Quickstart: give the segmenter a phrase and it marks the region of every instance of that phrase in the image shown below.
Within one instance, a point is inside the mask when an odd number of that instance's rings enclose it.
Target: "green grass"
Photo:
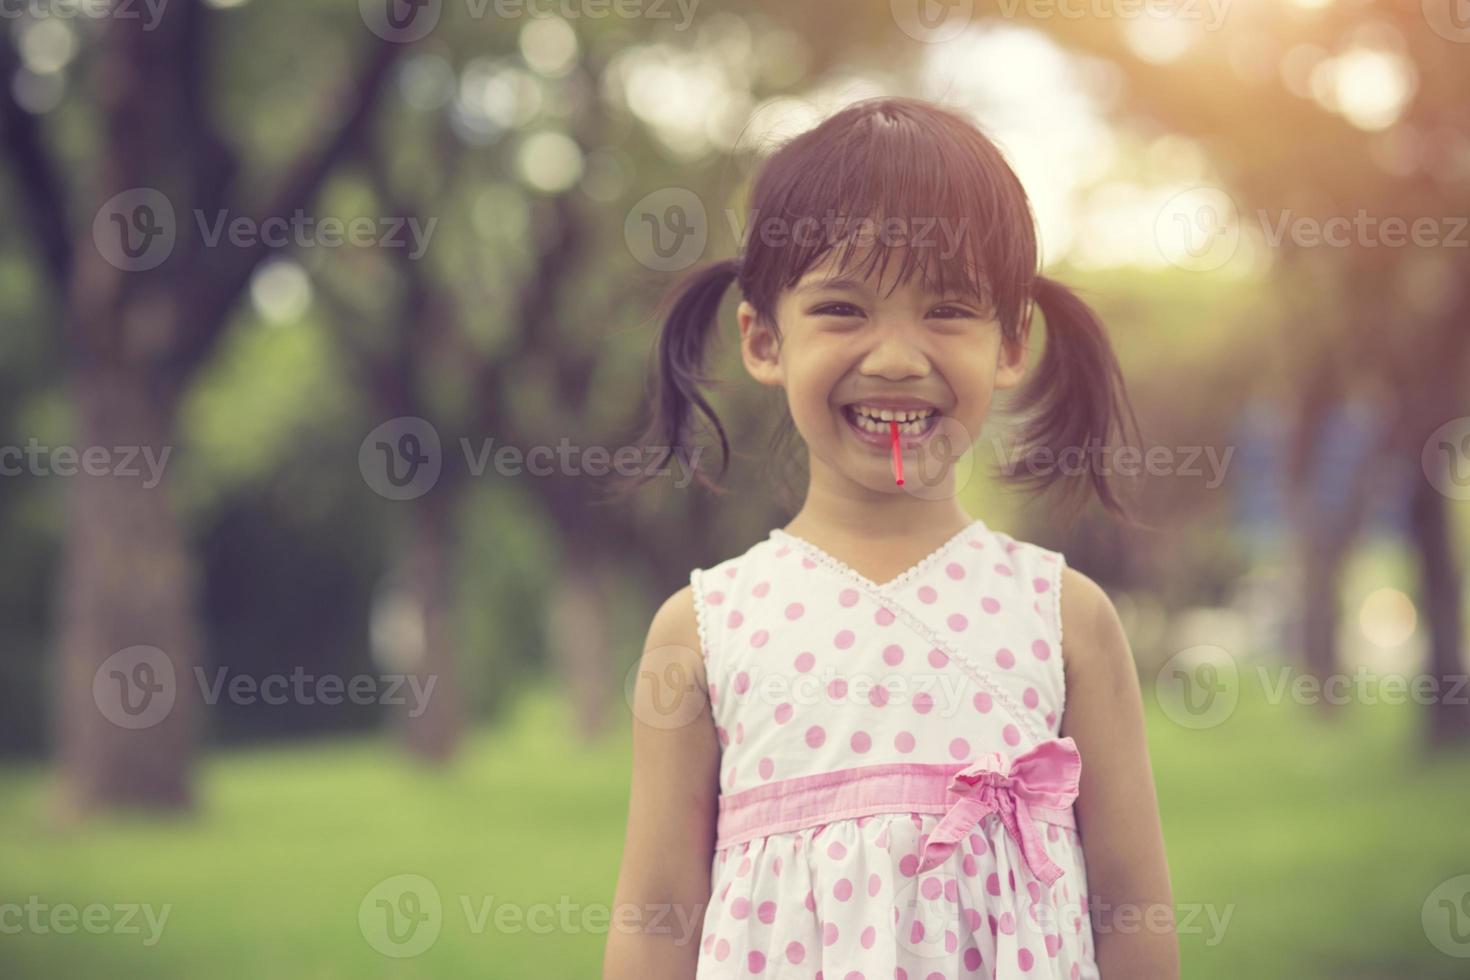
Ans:
[[[122,820],[68,834],[46,826],[45,773],[32,767],[0,770],[0,903],[37,899],[48,906],[129,903],[172,906],[159,942],[145,947],[143,935],[0,931],[0,977],[277,978],[589,978],[598,976],[607,926],[595,916],[611,902],[626,815],[628,742],[622,720],[615,738],[590,748],[572,745],[567,710],[543,692],[523,700],[513,718],[474,737],[459,765],[444,773],[420,772],[403,761],[390,741],[371,739],[217,754],[201,772],[201,811],[179,821]],[[1251,689],[1226,724],[1203,732],[1180,729],[1150,705],[1150,735],[1176,900],[1184,911],[1207,904],[1231,919],[1217,943],[1203,914],[1182,941],[1188,978],[1463,978],[1470,963],[1436,951],[1421,929],[1421,905],[1436,883],[1470,870],[1470,758],[1421,762],[1415,709],[1357,706],[1330,723],[1300,705],[1268,706]],[[388,958],[370,946],[358,924],[358,908],[376,883],[399,874],[423,875],[443,899],[443,929],[430,949],[413,958]],[[499,904],[549,907],[551,931],[495,926]],[[463,896],[475,914],[490,901],[491,918],[478,930],[460,905]]]

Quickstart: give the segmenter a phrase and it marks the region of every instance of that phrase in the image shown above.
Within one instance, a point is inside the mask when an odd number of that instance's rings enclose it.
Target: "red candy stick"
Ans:
[[[901,456],[898,422],[890,420],[892,457],[896,480],[896,485],[904,485],[902,454]]]

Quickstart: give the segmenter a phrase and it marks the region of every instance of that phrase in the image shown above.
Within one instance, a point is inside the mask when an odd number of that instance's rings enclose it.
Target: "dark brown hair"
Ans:
[[[881,235],[864,239],[869,262],[859,275],[865,277],[880,262],[880,282],[892,256],[902,255],[897,282],[905,282],[917,271],[941,294],[948,283],[967,285],[1001,324],[1004,340],[1017,343],[1029,332],[1034,303],[1045,319],[1049,338],[1037,369],[1015,396],[1012,406],[1025,417],[1017,433],[1022,445],[1017,464],[997,477],[1036,491],[1056,488],[1074,513],[1092,492],[1111,514],[1132,522],[1104,472],[1089,464],[1079,476],[1058,468],[1062,450],[1084,451],[1138,431],[1116,358],[1099,317],[1066,286],[1040,274],[1034,218],[1022,186],[996,146],[968,118],[948,108],[910,97],[880,97],[853,103],[784,145],[765,162],[754,183],[742,256],[694,267],[670,288],[658,307],[663,324],[656,346],[651,419],[640,441],[667,463],[673,452],[686,455],[696,411],[707,419],[722,449],[719,477],[727,471],[731,452],[727,432],[703,393],[707,357],[724,294],[733,280],[760,316],[780,336],[775,314],[779,296],[836,248],[836,274],[847,273],[859,249],[858,239],[793,233],[799,222],[870,221],[881,230],[892,216],[921,233],[941,221],[957,221],[963,244],[951,254]],[[698,469],[694,477],[717,493],[721,486]],[[629,491],[651,478],[645,473],[626,482]],[[791,428],[788,414],[776,442]]]

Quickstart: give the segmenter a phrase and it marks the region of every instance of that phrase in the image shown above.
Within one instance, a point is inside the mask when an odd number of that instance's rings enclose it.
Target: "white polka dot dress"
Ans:
[[[742,555],[690,574],[720,751],[719,828],[695,980],[760,977],[817,980],[1097,979],[1082,849],[1073,811],[1081,762],[1073,742],[1058,735],[1065,700],[1059,597],[1063,555],[989,529],[978,519],[916,565],[887,583],[875,584],[806,540],[777,529]]]

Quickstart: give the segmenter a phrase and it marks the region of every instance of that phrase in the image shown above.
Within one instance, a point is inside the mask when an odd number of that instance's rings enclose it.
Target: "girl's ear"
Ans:
[[[1016,387],[1025,377],[1029,348],[1030,324],[1028,323],[1015,340],[1011,341],[1002,338],[998,355],[998,366],[994,384],[995,389],[1008,389]]]
[[[763,321],[749,301],[742,301],[737,312],[740,330],[742,360],[748,372],[757,381],[763,384],[777,386],[782,385],[782,375],[779,357],[779,339],[772,328]]]

